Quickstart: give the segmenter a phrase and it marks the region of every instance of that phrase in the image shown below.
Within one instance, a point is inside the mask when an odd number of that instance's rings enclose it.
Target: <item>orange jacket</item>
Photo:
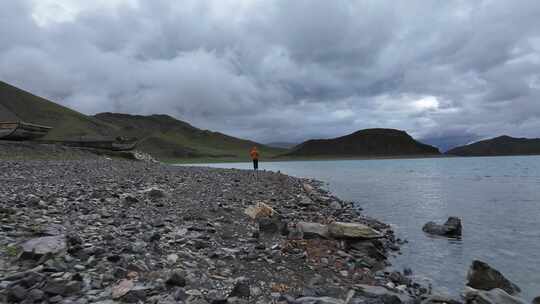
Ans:
[[[259,157],[259,153],[256,148],[254,148],[250,151],[250,155],[253,160],[260,158]]]

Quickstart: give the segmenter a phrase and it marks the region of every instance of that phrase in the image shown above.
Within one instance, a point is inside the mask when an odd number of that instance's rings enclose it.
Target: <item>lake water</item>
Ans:
[[[314,178],[326,182],[333,193],[343,199],[357,202],[366,214],[393,225],[398,236],[410,242],[402,246],[402,254],[392,259],[393,267],[400,270],[404,267],[411,267],[417,280],[432,283],[436,290],[459,296],[464,287],[467,270],[473,259],[484,260],[522,288],[521,297],[529,300],[540,295],[540,156],[527,156],[522,157],[437,158],[421,159],[310,161],[261,162],[259,166],[263,169],[282,172],[293,176]],[[459,216],[463,223],[463,237],[460,241],[428,236],[420,229],[428,221],[444,222],[449,216]],[[204,164],[213,167],[250,169],[251,163]]]

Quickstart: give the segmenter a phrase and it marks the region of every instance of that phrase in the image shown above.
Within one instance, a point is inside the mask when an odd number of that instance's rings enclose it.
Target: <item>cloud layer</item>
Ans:
[[[0,0],[0,79],[88,114],[109,111],[143,114],[166,113],[201,127],[261,141],[299,141],[312,137],[331,137],[369,127],[392,127],[406,130],[415,136],[444,146],[505,133],[516,136],[540,136],[540,9],[538,0],[506,1],[432,1],[296,0],[259,1],[237,0],[134,1],[127,0],[105,1]]]

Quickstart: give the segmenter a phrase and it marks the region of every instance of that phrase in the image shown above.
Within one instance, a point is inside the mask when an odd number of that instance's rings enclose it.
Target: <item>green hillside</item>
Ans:
[[[104,113],[93,116],[88,116],[62,106],[0,81],[0,121],[9,121],[18,120],[54,127],[44,140],[69,140],[113,138],[119,136],[138,137],[141,141],[138,149],[151,154],[155,157],[166,160],[171,160],[193,158],[207,158],[227,160],[247,159],[249,149],[255,145],[259,147],[263,157],[272,157],[286,151],[282,149],[267,147],[251,141],[236,138],[221,133],[198,129],[187,123],[166,115],[159,115],[143,116],[123,114]]]
[[[196,128],[185,122],[176,119],[167,115],[157,115],[145,116],[114,113],[102,113],[94,116],[100,120],[116,126],[120,127],[120,133],[124,136],[133,136],[141,138],[142,140],[139,146],[142,150],[171,159],[190,157],[239,158],[247,158],[249,149],[254,146],[258,146],[263,156],[268,157],[272,157],[284,152],[285,150],[265,146],[254,142],[233,137],[220,133]]]
[[[115,127],[93,118],[67,108],[0,81],[0,116],[0,120],[5,121],[9,121],[15,118],[27,122],[45,125],[54,127],[45,139],[53,140],[72,139],[76,139],[90,137],[95,138],[109,135],[115,131]]]

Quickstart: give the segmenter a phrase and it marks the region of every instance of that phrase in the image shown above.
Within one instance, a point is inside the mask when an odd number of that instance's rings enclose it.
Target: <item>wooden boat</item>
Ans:
[[[36,124],[21,122],[0,122],[0,139],[5,140],[32,140],[40,138],[45,136],[52,128],[50,127]]]

